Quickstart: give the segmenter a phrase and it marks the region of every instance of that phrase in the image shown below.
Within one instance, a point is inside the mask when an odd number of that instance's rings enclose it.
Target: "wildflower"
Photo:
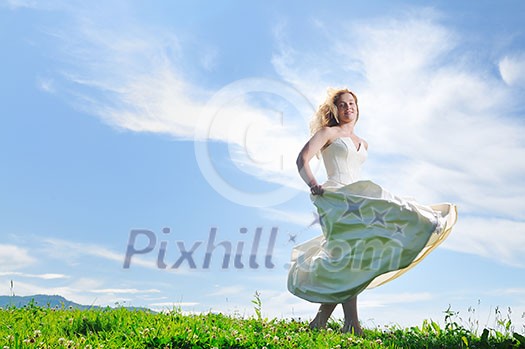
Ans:
[[[3,349],[10,349],[10,347],[8,346],[4,346]]]
[[[5,338],[8,339],[6,340],[10,342],[14,340],[14,336],[13,335],[9,335]]]
[[[58,343],[62,345],[66,340],[64,339],[66,338],[62,338],[62,337],[58,339]]]
[[[34,337],[37,338],[41,336],[41,331],[39,330],[35,330],[34,333]]]
[[[273,339],[273,341],[279,341],[279,337],[278,336],[274,336]]]
[[[375,340],[376,343],[380,345],[382,344],[382,340],[379,338]]]

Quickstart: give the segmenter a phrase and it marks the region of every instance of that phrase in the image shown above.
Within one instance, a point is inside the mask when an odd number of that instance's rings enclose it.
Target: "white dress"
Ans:
[[[396,278],[414,266],[443,241],[449,234],[457,218],[456,206],[447,203],[427,206],[421,205],[412,200],[403,199],[388,192],[373,182],[359,180],[361,167],[367,156],[367,151],[361,143],[358,150],[350,137],[343,137],[335,140],[322,151],[323,160],[329,179],[322,185],[325,191],[322,195],[312,196],[313,203],[317,207],[323,234],[295,247],[292,252],[292,261],[288,276],[288,289],[292,294],[309,301],[319,303],[343,303],[355,296],[365,289],[378,286]]]

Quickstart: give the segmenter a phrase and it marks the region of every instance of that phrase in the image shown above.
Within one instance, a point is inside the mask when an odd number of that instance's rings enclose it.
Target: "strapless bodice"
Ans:
[[[361,172],[361,167],[367,157],[367,151],[363,143],[360,144],[358,150],[350,137],[341,137],[336,139],[321,152],[325,168],[328,176],[327,181],[323,184],[323,188],[330,190],[331,189],[336,189],[360,180]]]

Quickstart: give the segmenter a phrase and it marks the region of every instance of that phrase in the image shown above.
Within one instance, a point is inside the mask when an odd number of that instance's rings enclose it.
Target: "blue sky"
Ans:
[[[412,271],[397,280],[360,295],[360,315],[366,326],[394,323],[414,325],[429,317],[440,321],[449,305],[465,318],[471,315],[483,324],[493,324],[494,309],[511,307],[517,328],[523,325],[524,312],[525,194],[524,94],[525,90],[525,4],[521,1],[424,2],[418,1],[320,2],[146,2],[134,1],[91,2],[10,0],[0,2],[1,85],[0,172],[0,294],[10,294],[10,280],[17,295],[59,294],[82,304],[112,305],[118,303],[162,309],[178,306],[187,312],[217,311],[250,316],[254,292],[260,291],[265,316],[311,318],[317,306],[290,295],[286,289],[286,266],[293,246],[320,233],[307,192],[295,170],[295,156],[309,136],[308,121],[329,87],[347,86],[358,94],[361,114],[356,132],[370,144],[364,175],[398,195],[414,197],[422,203],[455,202],[461,218],[449,239]],[[141,251],[151,242],[153,251],[132,257],[129,269],[122,268],[130,234],[135,228],[153,232],[156,244],[140,233],[133,248]],[[240,250],[244,268],[221,268],[225,242]],[[203,268],[210,230],[216,232],[216,245],[209,268]],[[261,235],[257,258],[259,269],[250,268],[249,257],[255,235]],[[271,250],[273,268],[266,267],[263,260],[273,227],[278,230]],[[184,252],[193,248],[194,269],[184,257],[179,268],[170,268]],[[164,245],[166,270],[157,267],[158,254]],[[470,305],[478,310],[473,315],[467,311]],[[317,166],[320,181],[325,173]]]

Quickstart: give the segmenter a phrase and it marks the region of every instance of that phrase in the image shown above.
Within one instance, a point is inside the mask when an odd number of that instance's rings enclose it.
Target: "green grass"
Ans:
[[[341,324],[335,321],[329,323],[328,329],[312,331],[308,329],[308,323],[300,321],[269,319],[262,318],[260,301],[256,295],[254,302],[257,317],[243,318],[218,314],[184,315],[177,309],[165,314],[116,308],[82,310],[39,307],[32,304],[23,308],[0,309],[0,348],[268,348],[453,348],[525,348],[525,337],[515,332],[509,319],[502,316],[496,319],[496,328],[479,331],[480,335],[458,324],[457,314],[449,310],[445,312],[445,328],[432,321],[426,321],[420,326],[408,328],[389,327],[380,329],[365,329],[364,338],[338,332]]]

